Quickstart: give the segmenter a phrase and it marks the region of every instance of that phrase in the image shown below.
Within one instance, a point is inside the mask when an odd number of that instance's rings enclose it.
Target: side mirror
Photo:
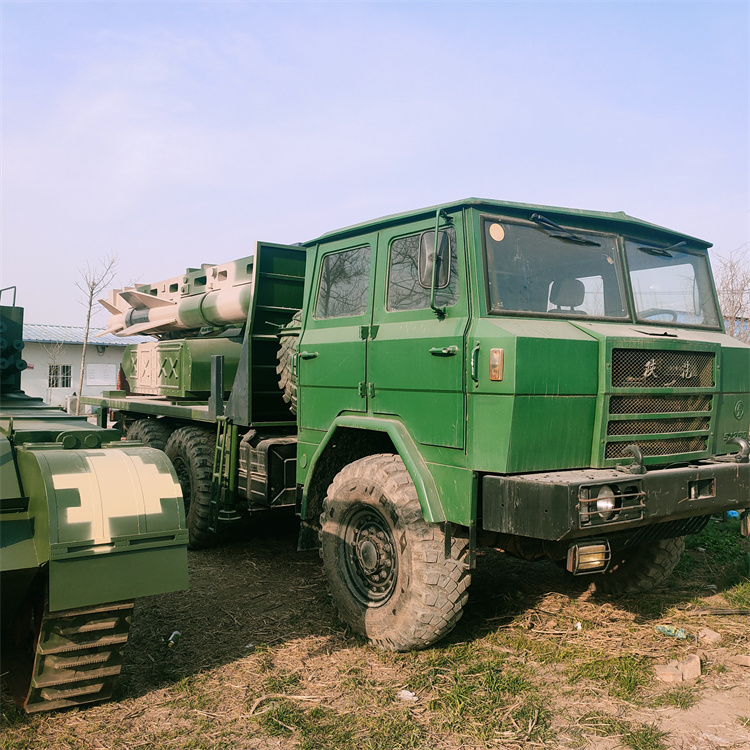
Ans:
[[[433,274],[435,270],[433,266],[435,259],[435,231],[431,230],[422,233],[420,238],[419,255],[419,283],[424,288],[429,290],[432,286]],[[438,235],[438,241],[437,264],[435,285],[435,289],[443,289],[447,287],[450,281],[450,240],[446,231],[440,231]]]

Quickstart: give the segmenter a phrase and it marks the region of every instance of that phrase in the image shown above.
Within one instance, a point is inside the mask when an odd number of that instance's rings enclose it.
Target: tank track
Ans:
[[[121,670],[123,649],[126,645],[134,604],[130,601],[49,613],[46,607],[41,623],[29,689],[23,707],[29,713],[50,710],[101,701],[111,697],[115,682]]]

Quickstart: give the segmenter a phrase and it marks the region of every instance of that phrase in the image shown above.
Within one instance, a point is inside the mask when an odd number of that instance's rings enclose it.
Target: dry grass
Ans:
[[[710,731],[738,748],[750,746],[750,673],[730,663],[732,654],[750,653],[750,616],[705,614],[712,608],[741,608],[750,591],[744,556],[749,547],[732,524],[715,525],[691,546],[667,588],[647,596],[598,600],[588,592],[586,579],[571,579],[552,565],[519,563],[492,552],[480,555],[469,604],[459,627],[435,649],[407,654],[382,654],[348,631],[333,616],[316,553],[296,553],[293,527],[271,523],[220,549],[191,554],[191,591],[138,602],[126,667],[112,703],[28,718],[3,699],[0,747],[93,750],[129,748],[257,748],[346,750],[433,748],[630,748],[641,750],[692,746],[691,721],[721,720],[721,728]],[[698,651],[704,659],[704,674],[697,683],[671,688],[653,682],[653,666]],[[653,631],[656,624],[671,624],[693,633],[710,626],[724,637],[715,647],[660,636]],[[168,650],[165,641],[174,630],[182,631],[178,647]],[[405,688],[418,700],[406,702],[397,696]]]

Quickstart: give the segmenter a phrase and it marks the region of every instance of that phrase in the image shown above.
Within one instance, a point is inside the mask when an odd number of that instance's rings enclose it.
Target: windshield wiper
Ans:
[[[667,251],[673,250],[677,250],[680,252],[684,252],[678,249],[686,245],[686,241],[680,241],[682,242],[675,243],[665,248],[661,248],[649,245],[636,246],[638,250],[652,255],[670,258],[674,257]]]
[[[540,214],[534,213],[530,218],[551,236],[562,240],[576,243],[581,245],[601,247],[601,244],[578,235],[567,229],[562,227]]]

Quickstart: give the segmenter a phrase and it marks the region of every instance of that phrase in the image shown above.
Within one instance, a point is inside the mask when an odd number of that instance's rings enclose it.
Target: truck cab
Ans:
[[[298,485],[303,488],[300,513],[309,526],[317,526],[334,599],[346,622],[365,632],[374,632],[372,613],[398,597],[400,526],[385,488],[398,472],[372,473],[382,456],[397,456],[412,483],[427,530],[438,535],[443,552],[462,568],[459,600],[478,545],[495,546],[526,559],[553,558],[575,575],[590,574],[601,591],[637,591],[666,579],[681,555],[683,536],[700,530],[713,513],[750,506],[747,405],[750,401],[750,348],[724,334],[707,254],[709,243],[625,215],[469,199],[333,232],[310,244],[301,333],[295,362],[298,388]],[[394,642],[392,624],[381,624],[379,641],[387,647],[405,647]],[[380,504],[362,501],[367,489],[381,496]],[[347,483],[358,487],[345,499]]]

